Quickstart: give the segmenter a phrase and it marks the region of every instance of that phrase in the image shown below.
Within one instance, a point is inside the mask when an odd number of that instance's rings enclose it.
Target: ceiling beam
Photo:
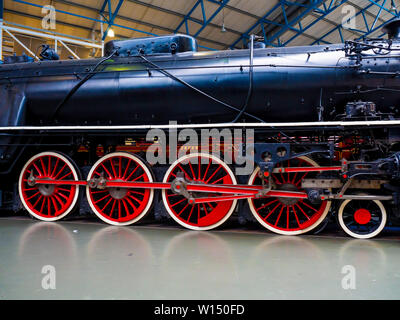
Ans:
[[[349,0],[339,0],[335,1],[331,0],[328,6],[327,6],[325,2],[321,3],[323,4],[322,9],[319,10],[319,15],[315,16],[316,15],[312,15],[317,18],[315,19],[305,27],[301,29],[303,32],[309,29],[315,25],[317,23],[336,10],[344,4]],[[302,33],[297,33],[281,45],[285,46],[287,45],[301,34]],[[324,42],[323,38],[318,38],[311,44],[316,44],[316,43],[320,44],[320,42],[326,43],[330,43],[325,41]],[[342,34],[339,35],[342,37]]]
[[[325,0],[319,0],[307,1],[303,2],[300,7],[298,3],[292,3],[287,1],[281,0],[280,3],[283,16],[284,24],[278,31],[274,33],[263,41],[268,45],[272,45],[276,39],[279,46],[284,46],[287,44],[281,44],[280,37],[288,31],[293,31],[297,34],[295,36],[304,34],[305,30],[300,22],[311,13],[317,10],[319,6],[325,2]],[[288,9],[292,9],[291,15],[287,11]],[[297,7],[297,9],[293,9]]]
[[[309,0],[303,0],[295,3],[287,1],[280,1],[282,12],[282,14],[277,15],[273,21],[265,21],[267,24],[267,28],[263,25],[257,33],[259,35],[263,35],[264,32],[269,37],[273,36],[277,32],[279,32],[281,28],[285,28],[288,22],[295,18],[302,13],[305,9],[309,8]],[[302,36],[315,41],[317,38],[314,36],[307,34],[306,32],[302,32]],[[308,12],[306,15],[312,14],[313,10]],[[301,26],[300,21],[298,26]],[[285,5],[289,5],[286,8]]]
[[[125,21],[142,25],[148,27],[153,28],[170,33],[174,33],[174,29],[158,25],[144,21],[124,16],[118,15],[117,14],[116,19],[120,19]],[[71,2],[66,0],[53,0],[53,2],[62,4],[75,6],[79,8],[94,12],[97,14],[104,14],[108,12],[102,7],[100,10],[95,8],[80,4]],[[228,47],[228,44],[213,40],[201,37],[197,37],[198,40],[223,47]],[[129,0],[124,1],[129,2]],[[240,34],[240,32],[237,33]]]
[[[169,14],[180,18],[183,19],[185,18],[185,14],[168,9],[148,3],[138,0],[125,0],[125,1],[140,5],[149,8]],[[237,35],[241,35],[242,34],[240,31],[227,27],[225,27],[226,31]],[[192,17],[191,16],[189,20],[202,25],[203,21],[202,20]],[[221,25],[219,25],[215,24],[211,22],[207,25],[214,28],[221,29]],[[217,2],[220,4],[220,1]]]
[[[348,4],[354,7],[358,10],[360,11],[364,9],[363,8],[356,4],[352,1],[348,1]],[[365,14],[375,19],[376,17],[376,15],[372,13],[368,10],[367,11],[366,9]],[[385,23],[385,20],[384,20],[378,16],[378,21],[382,22],[380,23]]]
[[[173,15],[182,19],[186,16],[181,13],[167,9],[154,5],[138,0],[125,0],[125,1],[140,5],[169,14]],[[164,27],[122,16],[116,17],[122,19],[129,21],[142,24],[142,25],[154,28],[158,28],[160,30],[168,32],[174,32],[174,29]],[[225,8],[227,9],[249,17],[253,19],[258,20],[262,19],[262,17],[232,6],[226,3]],[[53,0],[54,2],[63,3],[67,5],[71,5],[80,8],[93,11],[99,11],[97,9],[83,5],[79,3],[76,3],[65,0]],[[339,24],[325,17],[321,20],[328,23],[335,27],[337,27]],[[319,38],[303,32],[302,36],[306,37],[314,41]],[[236,30],[231,29],[227,27],[225,29],[229,32],[234,33],[240,36],[242,33]],[[351,33],[358,37],[358,36],[362,35],[358,32],[353,30],[345,30]],[[356,8],[356,9],[361,10],[362,8],[350,1],[347,2]],[[223,44],[219,42],[215,42],[211,40],[207,41],[221,46],[227,46],[227,44]],[[216,4],[220,4],[220,0],[205,0],[209,2]],[[191,17],[191,21],[201,24],[201,20]],[[370,12],[366,10],[366,14],[371,17],[376,17]],[[313,12],[309,14],[316,18],[321,17]],[[209,25],[216,28],[221,28],[221,26],[215,25],[211,23]],[[382,23],[386,22],[381,18],[377,18]],[[209,40],[202,38],[198,37],[198,39],[204,41]]]
[[[102,41],[104,41],[106,37],[109,30],[114,23],[114,21],[124,1],[125,0],[119,0],[114,12],[112,12],[111,1],[112,0],[107,0],[109,12],[109,18],[107,21],[108,26],[107,27],[102,36]],[[104,11],[103,7],[102,10]]]
[[[386,2],[386,0],[376,0],[374,1],[369,1],[369,4],[363,8],[359,7],[360,9],[349,19],[354,19],[360,15],[364,17],[364,27],[366,31],[362,30],[356,30],[362,35],[357,38],[360,39],[366,37],[376,31],[380,29],[383,24],[385,24],[385,20],[377,27],[375,27],[376,23],[379,19],[381,13],[381,9],[378,14],[373,16],[375,19],[371,25],[368,24],[365,16],[370,8],[377,6],[383,9],[383,6]],[[312,44],[318,43],[318,41],[322,40],[329,35],[335,32],[338,32],[342,42],[346,41],[345,40],[341,33],[343,29],[348,30],[352,29],[344,28],[343,24],[339,24],[339,25],[320,36],[320,38]],[[397,14],[389,11],[392,15],[392,19],[396,18]]]
[[[19,11],[4,8],[4,13],[12,14],[21,16],[34,19],[37,20],[42,20],[43,18],[43,16],[38,16]],[[57,19],[57,23],[58,23],[65,26],[81,29],[86,31],[90,31],[93,29],[84,26],[73,24]]]
[[[227,9],[252,18],[256,20],[258,20],[260,17],[256,15],[238,8],[232,6],[227,4],[225,7]],[[219,4],[221,2],[218,0],[207,0],[207,1],[215,4]]]
[[[192,35],[196,38],[211,22],[217,15],[221,10],[223,10],[230,0],[220,0],[217,4],[217,9],[213,12],[209,18],[207,18],[205,8],[205,4],[204,0],[197,0],[190,10],[189,11],[175,29],[176,34],[180,30],[183,25],[185,25],[186,34],[190,34],[188,23],[189,20],[191,20],[191,16],[194,11],[198,8],[200,7],[202,12],[202,21],[199,23],[201,27]]]
[[[246,41],[249,37],[251,33],[257,34],[262,33],[264,41],[267,45],[277,46],[273,41],[278,40],[278,46],[280,46],[280,41],[279,37],[287,31],[291,30],[297,33],[302,32],[301,20],[306,16],[318,8],[326,0],[318,0],[306,1],[293,3],[288,1],[280,0],[273,6],[254,24],[239,37],[235,42],[231,44],[231,48],[234,48],[241,40]],[[264,27],[266,23],[267,28]]]
[[[202,26],[194,35],[194,37],[197,37],[211,22],[225,6],[230,0],[221,0],[221,2],[219,6],[218,7],[207,20],[203,21],[203,25]],[[205,15],[204,13],[204,18],[206,18]]]
[[[144,25],[160,30],[168,31],[169,33],[173,33],[173,30],[167,28],[152,24],[126,17],[117,15],[115,18],[121,19],[127,21],[136,23],[142,25]],[[134,28],[125,25],[117,24],[114,21],[113,26],[129,30],[146,34],[150,36],[158,36],[158,34],[153,33]],[[96,18],[89,17],[68,12],[61,10],[55,10],[60,13],[72,15],[77,17],[91,20],[95,22],[106,23]],[[220,46],[220,47],[227,48],[228,44],[213,40],[201,37],[197,37],[198,40],[208,43]],[[27,1],[21,0],[13,0],[13,1],[28,5],[32,5],[36,7],[41,7],[40,5],[34,4]],[[96,12],[98,15],[99,9],[89,7],[79,4],[78,7]],[[75,3],[63,0],[53,0],[54,2],[58,2],[63,3],[67,5],[75,5]],[[204,46],[199,46],[210,50],[214,50],[213,48],[209,48]],[[104,14],[108,13],[104,8]]]

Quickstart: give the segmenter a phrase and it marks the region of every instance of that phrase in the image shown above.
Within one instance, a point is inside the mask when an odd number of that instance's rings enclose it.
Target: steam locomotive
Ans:
[[[151,211],[155,218],[171,218],[183,227],[196,230],[208,230],[221,226],[233,213],[242,222],[255,221],[276,234],[295,235],[318,230],[332,217],[348,235],[359,238],[369,238],[378,235],[388,223],[395,225],[400,215],[400,98],[400,20],[393,20],[384,27],[389,39],[365,39],[342,44],[283,48],[267,48],[252,35],[247,49],[205,52],[198,52],[195,38],[178,34],[158,37],[111,41],[106,44],[104,57],[98,59],[60,60],[52,49],[44,46],[40,62],[14,57],[0,65],[0,170],[1,208],[15,211],[22,209],[37,219],[50,222],[62,219],[78,208],[82,212],[91,211],[104,222],[115,225],[128,225],[139,222]],[[145,159],[149,148],[166,141],[150,141],[146,138],[149,129],[160,130],[167,137],[189,128],[199,132],[205,129],[240,129],[243,135],[236,144],[225,140],[220,146],[207,139],[206,147],[187,144],[187,152],[168,164],[153,164]],[[235,164],[229,166],[222,155],[204,151],[222,147],[230,146],[231,153],[244,155],[254,163],[254,170],[245,176],[234,175]],[[254,135],[251,141],[243,137],[250,128]],[[171,153],[171,145],[166,145],[161,152]],[[246,154],[249,144],[253,147],[250,156]]]

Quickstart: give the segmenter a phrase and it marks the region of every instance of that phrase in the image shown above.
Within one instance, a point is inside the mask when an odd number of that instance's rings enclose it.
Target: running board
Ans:
[[[276,128],[296,128],[300,127],[309,128],[329,127],[333,128],[338,127],[375,127],[400,126],[400,120],[376,120],[374,121],[332,121],[310,122],[291,122],[269,123],[231,123],[197,124],[183,124],[149,125],[123,125],[113,126],[109,125],[99,126],[8,126],[0,127],[0,131],[12,131],[25,130],[29,131],[36,130],[44,130],[48,131],[59,130],[87,131],[106,130],[139,130],[162,129],[184,129],[188,127],[195,129],[198,128]]]

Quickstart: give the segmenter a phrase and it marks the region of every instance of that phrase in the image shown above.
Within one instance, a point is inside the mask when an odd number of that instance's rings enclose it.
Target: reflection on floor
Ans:
[[[242,232],[220,231],[197,232],[174,228],[160,228],[149,226],[114,227],[98,223],[72,222],[47,223],[24,219],[0,218],[0,299],[396,299],[400,298],[400,241],[395,239],[361,240],[323,236],[309,236],[293,237],[279,236],[264,232]],[[55,266],[55,289],[43,289],[42,283],[48,274],[41,271],[45,265]],[[349,280],[349,270],[354,270],[354,277]]]

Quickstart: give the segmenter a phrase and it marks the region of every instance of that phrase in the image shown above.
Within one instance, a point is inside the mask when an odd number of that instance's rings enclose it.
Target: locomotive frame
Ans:
[[[148,173],[149,181],[143,182],[112,181],[103,177],[82,179],[76,174],[73,180],[41,178],[30,176],[26,178],[28,186],[45,190],[59,186],[83,187],[87,189],[86,198],[90,199],[90,190],[149,190],[152,194],[143,215],[139,214],[137,218],[126,221],[111,221],[98,213],[99,218],[108,223],[119,225],[125,225],[137,222],[146,214],[151,205],[152,200],[159,198],[152,192],[159,189],[164,196],[167,191],[185,199],[185,203],[192,206],[231,201],[235,203],[223,219],[209,226],[199,226],[181,223],[185,227],[197,230],[208,230],[220,225],[232,214],[238,200],[247,201],[255,219],[262,223],[251,204],[254,199],[278,199],[289,204],[284,207],[295,207],[297,202],[304,199],[317,206],[322,202],[329,202],[337,200],[347,204],[351,201],[363,201],[367,203],[376,203],[382,217],[377,228],[361,230],[365,233],[347,230],[349,235],[360,238],[367,238],[377,235],[386,223],[387,215],[385,207],[396,213],[397,187],[388,185],[389,181],[397,178],[399,152],[387,158],[371,161],[350,161],[343,159],[339,162],[332,163],[335,151],[334,143],[326,138],[329,134],[337,136],[362,135],[373,130],[375,134],[386,135],[400,124],[397,120],[367,122],[369,129],[365,129],[365,122],[351,121],[318,123],[311,126],[307,123],[273,124],[246,123],[230,124],[231,128],[255,128],[258,135],[273,142],[255,142],[253,159],[256,163],[256,169],[249,178],[250,180],[260,176],[269,177],[262,183],[250,186],[246,178],[241,177],[242,184],[233,184],[218,186],[197,182],[187,177],[177,176],[173,181],[155,182],[154,173]],[[104,127],[96,126],[82,128],[76,127],[41,127],[3,128],[4,131],[16,131],[23,136],[47,136],[42,143],[33,142],[24,146],[33,154],[48,149],[49,144],[56,149],[67,147],[71,158],[78,156],[78,148],[83,145],[89,145],[95,141],[108,141],[114,152],[107,153],[96,162],[100,162],[122,154],[113,148],[129,138],[142,137],[149,126],[108,126],[107,137],[103,135]],[[322,175],[311,179],[301,179],[302,191],[280,190],[271,184],[271,178],[284,174],[293,175],[309,173]],[[301,234],[316,228],[326,218],[329,208],[318,217],[322,219],[310,227],[298,228],[272,228],[264,222],[264,226],[275,232],[286,234]],[[291,137],[298,135],[309,137],[321,135],[318,142],[294,143],[293,138],[280,137],[281,143],[275,141],[277,133],[282,130]],[[284,167],[279,164],[303,158],[313,162],[313,166]],[[152,126],[152,128],[173,129],[185,128],[185,125]],[[361,212],[359,220],[363,228],[370,214]],[[226,125],[192,125],[197,129],[208,127],[226,127]],[[319,156],[325,165],[318,165],[309,156]],[[90,153],[86,150],[86,163],[94,163],[90,158]],[[148,167],[141,158],[136,156],[135,160],[140,161],[143,168]],[[71,211],[65,210],[66,214],[59,215],[52,220],[59,220]],[[349,190],[368,192],[367,195],[355,194]],[[346,228],[345,221],[337,216],[342,228]],[[47,221],[46,217],[34,215],[38,218]],[[217,193],[217,196],[203,196],[211,193]],[[93,211],[94,201],[88,201]],[[385,193],[381,191],[385,186],[389,188]],[[69,209],[76,205],[76,198]],[[60,139],[64,134],[65,140],[61,143]],[[300,210],[288,212],[288,216],[292,214]],[[115,170],[120,165],[115,161]],[[158,173],[159,181],[163,175]],[[266,159],[266,154],[273,156]],[[87,141],[82,141],[83,135]],[[91,172],[97,166],[93,165]],[[48,205],[43,206],[48,211]],[[160,213],[160,207],[155,210]],[[173,217],[173,213],[166,211]],[[52,135],[56,137],[49,140]],[[83,164],[81,159],[79,166]]]

